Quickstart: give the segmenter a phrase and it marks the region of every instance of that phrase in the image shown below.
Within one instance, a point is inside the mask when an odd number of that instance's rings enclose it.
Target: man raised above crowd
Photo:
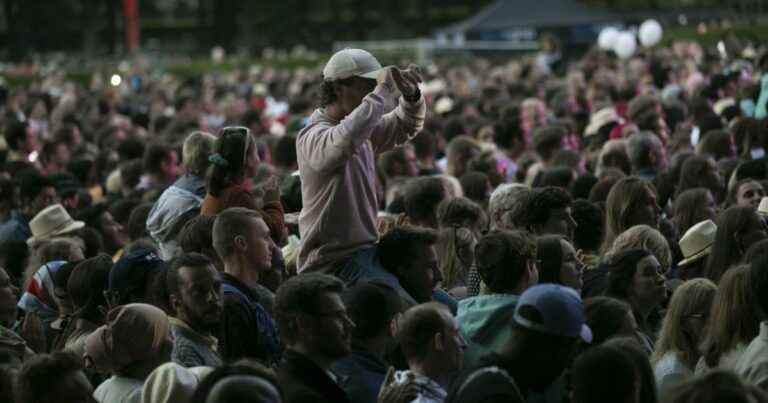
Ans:
[[[297,136],[297,157],[301,179],[303,206],[299,220],[299,228],[303,243],[298,258],[298,270],[333,272],[339,268],[350,274],[344,280],[352,284],[373,265],[375,254],[375,243],[378,237],[376,221],[377,208],[375,155],[388,150],[411,139],[423,126],[425,107],[418,85],[421,79],[414,66],[406,71],[393,67],[382,67],[373,55],[361,49],[345,49],[333,55],[323,70],[322,96],[320,108],[313,113],[307,125]],[[398,106],[392,110],[392,106],[399,97]]]

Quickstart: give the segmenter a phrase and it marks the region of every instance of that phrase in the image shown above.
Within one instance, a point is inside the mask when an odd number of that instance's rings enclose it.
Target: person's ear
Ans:
[[[236,248],[240,251],[244,251],[247,250],[247,241],[243,235],[237,235],[234,239],[234,244]]]
[[[313,325],[309,322],[312,320],[307,314],[300,313],[293,316],[291,320],[289,320],[289,326],[292,326],[295,334],[301,333],[303,329],[309,329]]]
[[[176,294],[170,294],[169,296],[169,300],[170,306],[173,310],[176,315],[178,315],[179,309],[180,304],[181,306],[181,298]]]
[[[344,86],[339,83],[333,83],[333,92],[337,98],[339,98],[343,97],[344,93],[344,89],[343,88]]]
[[[401,313],[397,313],[391,320],[388,327],[389,335],[389,336],[394,338],[397,334],[399,327],[400,320],[402,319],[403,314]]]
[[[435,351],[444,351],[443,333],[441,332],[437,332],[433,337],[434,347]]]

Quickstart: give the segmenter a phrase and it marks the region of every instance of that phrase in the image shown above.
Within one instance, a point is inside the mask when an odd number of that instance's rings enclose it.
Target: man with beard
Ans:
[[[332,363],[350,353],[351,349],[351,331],[354,325],[348,314],[341,297],[344,287],[342,282],[333,276],[317,273],[308,273],[293,277],[285,282],[277,291],[274,309],[279,329],[287,348],[277,375],[282,388],[285,393],[283,401],[287,403],[310,402],[316,403],[327,402],[343,403],[351,401],[339,384],[339,377],[330,370]]]
[[[207,366],[214,367],[222,365],[222,360],[218,352],[218,341],[213,335],[218,328],[223,307],[220,275],[215,269],[211,260],[202,254],[192,253],[180,256],[173,261],[167,273],[167,283],[170,305],[175,312],[175,317],[169,317],[174,337],[174,347],[171,360],[185,367]]]

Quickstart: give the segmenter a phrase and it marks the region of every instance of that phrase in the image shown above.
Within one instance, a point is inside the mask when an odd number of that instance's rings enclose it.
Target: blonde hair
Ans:
[[[466,285],[468,274],[474,262],[474,257],[473,248],[475,241],[472,232],[467,228],[457,227],[447,227],[440,230],[438,241],[435,246],[438,259],[438,265],[443,277],[442,288],[449,289]],[[469,256],[465,259],[461,259],[462,248],[470,248]]]
[[[718,287],[710,280],[702,278],[695,278],[684,283],[674,292],[663,321],[659,337],[651,357],[651,364],[655,365],[668,351],[677,354],[680,359],[689,369],[693,370],[699,357],[698,344],[701,335],[693,334],[686,326],[686,321],[694,315],[699,314],[708,317]]]
[[[659,262],[665,270],[671,266],[672,259],[671,250],[668,242],[664,236],[657,230],[647,225],[635,225],[617,236],[608,250],[605,255],[609,258],[623,251],[634,249],[643,249],[647,250],[656,257]]]
[[[638,201],[645,199],[647,192],[655,193],[655,190],[651,184],[637,177],[625,177],[614,184],[610,191],[606,200],[605,211],[605,236],[602,250],[605,252],[610,249],[618,235],[627,230],[630,224],[629,221],[632,210],[635,208]]]
[[[749,343],[759,332],[759,317],[752,302],[753,298],[751,288],[749,284],[749,266],[743,265],[727,271],[720,280],[712,307],[710,318],[705,331],[701,349],[704,360],[708,367],[713,368],[718,365],[722,356],[740,345]]]
[[[515,218],[523,212],[528,198],[532,192],[531,188],[526,185],[514,183],[516,184],[502,184],[494,190],[490,197],[488,212],[490,217],[492,229],[511,229],[515,227]]]
[[[210,164],[208,158],[212,151],[216,137],[209,133],[201,131],[194,131],[188,135],[183,144],[182,151],[182,163],[188,172],[194,175],[200,176],[204,176]]]

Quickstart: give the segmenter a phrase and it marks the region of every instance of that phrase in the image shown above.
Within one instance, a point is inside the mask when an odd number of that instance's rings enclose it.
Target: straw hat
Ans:
[[[621,119],[613,107],[606,107],[594,113],[590,118],[589,125],[585,129],[584,136],[591,136],[597,134],[600,128],[610,123],[616,122],[620,122]]]
[[[678,267],[686,265],[698,260],[711,252],[711,247],[714,243],[717,227],[715,223],[711,220],[705,220],[691,227],[684,235],[678,243],[685,259],[678,263]]]
[[[31,246],[38,242],[48,239],[74,231],[84,227],[84,222],[73,220],[61,204],[54,204],[40,211],[30,222],[30,229],[32,233],[32,237],[27,240],[27,244]]]

